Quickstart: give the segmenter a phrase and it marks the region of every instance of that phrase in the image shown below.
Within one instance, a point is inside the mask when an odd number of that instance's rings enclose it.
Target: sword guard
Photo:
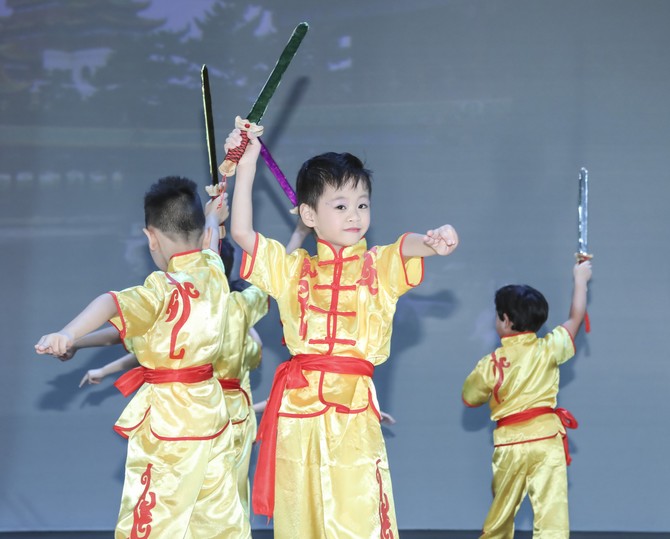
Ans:
[[[226,155],[223,162],[219,167],[219,171],[224,177],[228,177],[234,175],[239,161],[247,147],[249,140],[247,132],[250,132],[254,134],[258,137],[262,135],[263,131],[263,127],[238,116],[235,121],[235,127],[241,131],[242,142],[239,146],[229,151]]]
[[[575,257],[578,263],[582,263],[588,260],[591,260],[594,256],[595,255],[583,252],[577,252],[576,254],[575,252]]]

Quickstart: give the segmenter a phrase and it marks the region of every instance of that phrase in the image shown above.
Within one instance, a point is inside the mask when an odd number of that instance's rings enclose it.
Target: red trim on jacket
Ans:
[[[178,257],[187,255],[195,253],[199,253],[205,250],[206,249],[192,249],[192,250],[176,253],[171,256],[170,259],[171,260]]]
[[[279,365],[276,371],[266,409],[259,426],[257,440],[262,442],[260,446],[252,496],[252,503],[255,514],[271,517],[274,509],[274,499],[277,431],[279,412],[283,395],[286,389],[295,389],[309,386],[308,382],[302,371],[316,371],[340,374],[347,374],[372,377],[374,370],[374,365],[366,360],[353,357],[341,356],[331,356],[315,354],[300,354]],[[346,409],[346,413],[354,413],[345,406],[337,405],[336,410],[340,412]]]
[[[245,280],[251,275],[256,257],[258,247],[259,239],[259,233],[257,232],[256,234],[253,251],[250,255],[245,251],[243,251],[242,259],[240,269],[240,277]],[[243,274],[243,271],[247,264],[247,260],[249,256],[251,256],[251,261],[249,262],[249,266],[247,272]]]
[[[107,294],[111,295],[115,303],[117,310],[119,316],[121,321],[121,328],[120,328],[110,320],[110,323],[119,331],[120,339],[125,340],[126,331],[127,331],[125,320],[122,310],[119,303],[118,298],[115,292],[110,292]]]
[[[421,274],[419,280],[416,284],[410,282],[406,266],[404,260],[402,260],[402,265],[406,284],[411,287],[415,287],[422,283],[424,278],[424,264],[425,260],[424,257],[420,257],[421,259]],[[401,258],[411,258],[409,257],[403,257],[402,252],[402,248],[405,240],[410,233],[409,232],[402,235],[400,243],[399,251]]]
[[[221,430],[216,433],[212,435],[199,437],[170,437],[158,435],[153,429],[150,429],[153,436],[162,441],[197,441],[210,440],[219,436],[226,430],[231,423],[232,422],[228,421]]]
[[[478,405],[472,404],[466,401],[463,395],[461,395],[462,401],[464,405],[470,408],[475,408],[481,406],[481,404]]]
[[[567,329],[562,323],[560,327],[562,327],[565,329],[569,336],[571,340],[573,347],[573,354],[576,353],[576,346],[574,341],[574,337],[568,329]]]
[[[118,434],[127,439],[129,436],[128,432],[130,432],[138,428],[145,420],[152,406],[149,406],[145,412],[144,416],[142,418],[136,425],[129,427],[124,427],[117,425],[113,425],[113,430]]]
[[[218,380],[221,386],[223,391],[240,391],[244,396],[246,400],[248,405],[251,406],[251,402],[249,396],[245,390],[241,387],[240,383],[240,379],[232,378],[224,379],[226,378],[219,378]]]

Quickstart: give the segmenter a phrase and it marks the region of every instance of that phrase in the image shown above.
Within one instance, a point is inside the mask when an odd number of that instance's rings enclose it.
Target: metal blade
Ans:
[[[281,54],[277,62],[246,119],[254,123],[258,123],[265,112],[268,103],[278,86],[285,71],[290,63],[308,30],[309,26],[306,22],[301,22],[294,30],[290,39]]]
[[[212,185],[216,186],[219,182],[216,154],[216,148],[213,117],[207,65],[203,65],[201,71],[201,76],[204,116],[205,117],[206,137],[209,165],[209,169]]]
[[[579,174],[579,193],[578,216],[578,252],[582,254],[588,254],[588,173],[587,169],[582,167]]]

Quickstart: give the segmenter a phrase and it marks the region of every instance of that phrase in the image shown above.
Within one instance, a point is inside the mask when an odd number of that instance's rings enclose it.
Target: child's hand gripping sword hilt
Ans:
[[[236,170],[237,165],[240,159],[243,155],[249,142],[248,132],[253,133],[256,137],[260,137],[263,132],[263,127],[247,120],[243,119],[238,116],[235,121],[235,127],[241,131],[242,140],[241,144],[227,153],[222,164],[219,167],[219,171],[224,178],[234,175]]]

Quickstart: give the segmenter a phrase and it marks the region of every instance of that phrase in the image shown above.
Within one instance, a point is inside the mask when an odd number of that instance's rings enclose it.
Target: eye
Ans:
[[[342,204],[338,204],[340,205],[335,206],[335,209],[340,210],[345,210],[346,208],[346,206]]]
[[[369,204],[367,203],[360,203],[358,207],[360,209],[367,209],[369,208]]]

